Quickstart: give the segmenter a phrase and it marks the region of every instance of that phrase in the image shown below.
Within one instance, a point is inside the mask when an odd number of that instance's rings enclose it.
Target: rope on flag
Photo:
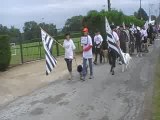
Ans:
[[[57,63],[57,61],[55,57],[51,55],[53,54],[51,54],[52,48],[52,44],[53,44],[55,40],[46,32],[41,28],[41,33],[42,41],[44,48],[45,52],[46,66],[46,75],[47,75],[53,70]]]
[[[118,46],[112,33],[112,30],[111,29],[108,21],[106,17],[105,20],[105,25],[107,37],[107,40],[109,49],[110,49],[114,51],[121,57],[122,61],[126,64],[126,61],[123,53],[119,46]]]

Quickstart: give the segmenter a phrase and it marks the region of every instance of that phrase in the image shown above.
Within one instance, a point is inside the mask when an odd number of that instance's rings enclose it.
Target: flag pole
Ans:
[[[51,36],[52,39],[59,45],[63,48],[64,48],[64,47]],[[50,36],[46,31],[45,33]],[[39,28],[44,31],[41,27]]]

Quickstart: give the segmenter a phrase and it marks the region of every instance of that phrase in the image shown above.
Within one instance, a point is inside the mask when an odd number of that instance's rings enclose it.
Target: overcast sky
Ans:
[[[68,18],[75,15],[86,15],[86,13],[90,10],[96,10],[101,11],[99,10],[104,9],[103,5],[107,5],[107,0],[0,0],[1,1],[0,8],[0,23],[9,27],[12,25],[21,29],[23,28],[24,22],[33,20],[39,23],[40,22],[53,23],[57,25],[57,28],[61,28],[64,24],[67,18]],[[111,2],[112,8],[116,8],[118,10],[122,10],[125,14],[130,15],[132,15],[139,7],[139,0],[111,0]],[[142,6],[146,11],[148,14],[149,3],[151,3],[156,4],[152,7],[154,8],[158,7],[158,2],[160,2],[160,0],[142,0]],[[155,13],[157,9],[152,9],[152,12]]]

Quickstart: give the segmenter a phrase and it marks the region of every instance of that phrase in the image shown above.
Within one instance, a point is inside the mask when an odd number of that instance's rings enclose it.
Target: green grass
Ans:
[[[155,81],[154,88],[153,104],[153,120],[160,120],[160,57],[156,67]]]
[[[44,55],[44,51],[43,46],[41,41],[41,43],[37,42],[33,42],[35,43],[28,43],[22,44],[23,58],[24,62],[31,61],[39,59],[43,59],[45,57]],[[20,64],[21,62],[21,58],[20,45],[16,45],[16,55],[12,55],[10,64],[13,65]],[[80,42],[80,38],[73,38],[73,40],[76,46],[76,52],[80,52],[81,51]],[[54,56],[57,56],[57,48],[55,44],[53,46],[52,52]],[[61,46],[57,46],[59,47],[59,55],[64,55],[64,50]],[[13,47],[12,49],[11,47],[11,51],[13,54],[15,49]],[[63,44],[63,40],[59,40],[59,43],[62,44]]]

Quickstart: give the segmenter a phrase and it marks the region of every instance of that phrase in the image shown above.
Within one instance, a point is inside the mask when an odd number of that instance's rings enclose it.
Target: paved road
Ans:
[[[84,82],[80,81],[77,73],[75,73],[73,81],[63,80],[59,80],[52,83],[48,86],[37,91],[29,95],[22,97],[7,105],[0,108],[0,120],[144,120],[144,111],[146,100],[146,95],[150,93],[147,91],[151,88],[153,81],[153,77],[155,62],[159,54],[159,44],[150,47],[150,53],[146,54],[141,58],[133,57],[131,64],[131,68],[127,71],[123,73],[121,71],[121,66],[117,65],[115,76],[110,75],[109,70],[109,65],[99,65],[94,67],[95,77],[93,80],[88,80]]]

